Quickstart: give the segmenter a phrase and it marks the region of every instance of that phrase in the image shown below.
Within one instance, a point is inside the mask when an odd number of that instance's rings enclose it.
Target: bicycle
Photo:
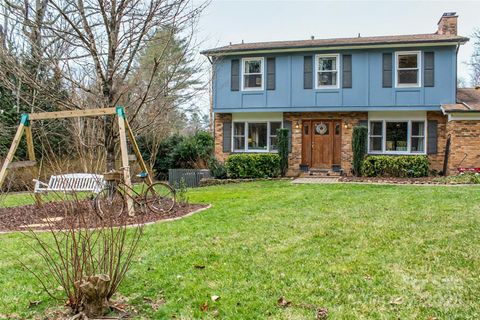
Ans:
[[[172,210],[176,203],[175,196],[175,189],[163,182],[157,182],[150,185],[145,188],[147,184],[145,180],[148,176],[148,172],[142,172],[136,176],[142,180],[140,193],[136,189],[125,184],[123,180],[123,173],[120,171],[113,171],[103,174],[107,183],[106,187],[95,197],[94,204],[98,216],[102,218],[108,214],[115,213],[114,216],[118,216],[122,215],[127,207],[127,200],[132,199],[135,207],[140,207],[142,212],[145,213],[147,208],[151,211],[158,214],[166,213]]]

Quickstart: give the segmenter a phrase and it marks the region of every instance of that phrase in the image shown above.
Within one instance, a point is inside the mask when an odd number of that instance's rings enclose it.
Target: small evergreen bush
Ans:
[[[390,156],[383,155],[367,156],[362,164],[362,175],[370,177],[386,176],[389,177],[424,177],[429,175],[429,164],[428,157],[425,155]]]
[[[225,179],[227,178],[227,174],[225,166],[220,162],[214,158],[211,158],[208,164],[208,167],[211,172],[212,176],[216,179]]]
[[[362,170],[361,169],[363,161],[367,152],[367,144],[368,128],[365,126],[355,126],[353,129],[352,145],[353,153],[353,173],[358,176],[361,175]]]
[[[282,129],[277,129],[277,133],[276,131],[278,142],[277,141],[278,149],[278,154],[280,158],[280,172],[281,176],[285,176],[288,168],[288,156],[289,152],[288,147],[288,140],[289,130],[284,128]]]
[[[280,157],[278,154],[264,153],[258,154],[235,154],[228,157],[225,163],[228,178],[237,179],[260,178],[271,178],[279,176],[280,172]]]

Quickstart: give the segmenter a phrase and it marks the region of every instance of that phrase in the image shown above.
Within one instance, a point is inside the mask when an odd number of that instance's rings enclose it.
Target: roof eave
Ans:
[[[201,51],[200,54],[208,56],[222,56],[243,54],[270,53],[298,52],[301,51],[314,51],[344,49],[353,49],[384,48],[407,47],[430,46],[462,45],[469,41],[469,38],[464,37],[454,41],[450,39],[446,40],[426,41],[406,41],[393,43],[389,42],[370,44],[367,43],[363,44],[351,44],[347,43],[343,44],[338,44],[315,46],[292,46],[273,48],[250,49],[228,50],[220,50],[214,49]]]

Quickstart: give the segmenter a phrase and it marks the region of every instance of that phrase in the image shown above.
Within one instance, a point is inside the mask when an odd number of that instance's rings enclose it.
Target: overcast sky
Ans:
[[[205,49],[225,45],[229,43],[268,41],[309,39],[312,34],[316,38],[346,37],[365,36],[431,33],[437,31],[437,22],[443,13],[452,11],[458,13],[458,34],[464,36],[471,36],[475,28],[480,28],[480,1],[294,1],[243,1],[213,0],[201,19],[199,37],[204,40],[200,49]],[[473,40],[460,48],[458,63],[459,77],[469,80],[469,71],[464,62],[468,61],[473,49]]]

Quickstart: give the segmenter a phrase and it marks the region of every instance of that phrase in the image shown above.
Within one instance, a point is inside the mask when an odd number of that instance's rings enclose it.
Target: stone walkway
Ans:
[[[306,178],[298,178],[292,181],[292,183],[297,184],[320,184],[335,183],[339,182],[339,178],[337,177],[311,177]]]

